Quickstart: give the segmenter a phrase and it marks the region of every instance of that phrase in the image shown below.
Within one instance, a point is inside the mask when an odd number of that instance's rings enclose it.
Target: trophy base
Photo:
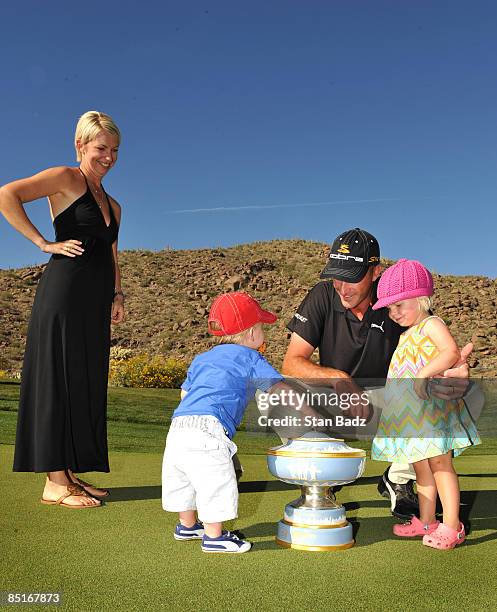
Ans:
[[[333,507],[328,506],[322,507],[311,507],[303,505],[300,499],[286,505],[283,520],[279,521],[276,542],[281,546],[300,550],[315,551],[327,551],[348,549],[354,545],[353,532],[352,526],[346,519],[344,507],[335,503]]]
[[[278,522],[278,533],[276,539],[276,543],[283,547],[309,551],[330,551],[347,549],[354,546],[353,532],[352,525],[347,522],[339,526],[298,526],[294,524],[290,524],[283,520]]]

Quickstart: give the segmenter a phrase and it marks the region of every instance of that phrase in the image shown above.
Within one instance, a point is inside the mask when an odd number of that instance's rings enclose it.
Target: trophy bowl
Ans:
[[[343,440],[330,437],[323,433],[315,432],[308,432],[301,437],[289,440],[283,445],[269,449],[267,453],[268,470],[276,477],[287,483],[301,486],[301,496],[285,506],[284,517],[278,524],[278,530],[276,541],[280,546],[311,551],[321,551],[347,549],[354,545],[352,525],[346,520],[344,507],[337,503],[331,487],[344,485],[353,482],[361,476],[364,470],[366,453],[362,450],[349,447]]]

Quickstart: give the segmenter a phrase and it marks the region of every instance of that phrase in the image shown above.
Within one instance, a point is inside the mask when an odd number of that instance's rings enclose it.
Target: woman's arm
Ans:
[[[114,297],[112,309],[111,321],[115,324],[121,323],[124,319],[124,296],[122,292],[121,278],[120,269],[118,261],[118,240],[116,239],[112,246],[115,272],[115,279],[114,290],[116,294]],[[121,216],[121,208],[117,201],[109,196],[109,200],[117,225],[120,226]]]
[[[74,185],[74,179],[73,170],[67,166],[48,169],[30,177],[9,183],[0,188],[0,211],[11,225],[24,236],[40,248],[43,252],[58,253],[74,257],[81,254],[84,250],[80,248],[81,241],[69,240],[62,243],[54,243],[46,240],[39,231],[31,222],[26,214],[23,204],[44,197],[53,196],[57,194],[64,196],[70,194]]]

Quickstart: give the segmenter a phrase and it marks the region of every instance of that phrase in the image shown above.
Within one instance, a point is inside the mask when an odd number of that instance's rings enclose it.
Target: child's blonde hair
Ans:
[[[424,312],[428,312],[431,310],[432,306],[432,301],[430,297],[428,296],[422,296],[417,298],[420,309],[426,311]]]
[[[216,336],[217,344],[241,344],[245,339],[248,333],[253,326],[235,334],[219,336]],[[211,329],[215,331],[221,331],[222,329],[220,325],[217,321],[211,321],[210,324]]]

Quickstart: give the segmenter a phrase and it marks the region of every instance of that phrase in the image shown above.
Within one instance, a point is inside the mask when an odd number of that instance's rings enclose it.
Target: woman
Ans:
[[[75,145],[79,167],[55,167],[3,186],[0,190],[0,209],[10,224],[43,251],[52,255],[40,281],[34,302],[28,332],[22,378],[14,463],[14,471],[48,472],[41,503],[81,509],[99,507],[107,491],[98,489],[78,478],[76,472],[109,471],[106,426],[106,402],[111,323],[120,323],[124,317],[124,300],[117,257],[117,239],[121,213],[119,204],[105,192],[100,182],[117,161],[120,133],[110,116],[91,110],[80,118],[76,128]],[[47,241],[27,217],[23,204],[47,196],[56,236],[56,242]]]

